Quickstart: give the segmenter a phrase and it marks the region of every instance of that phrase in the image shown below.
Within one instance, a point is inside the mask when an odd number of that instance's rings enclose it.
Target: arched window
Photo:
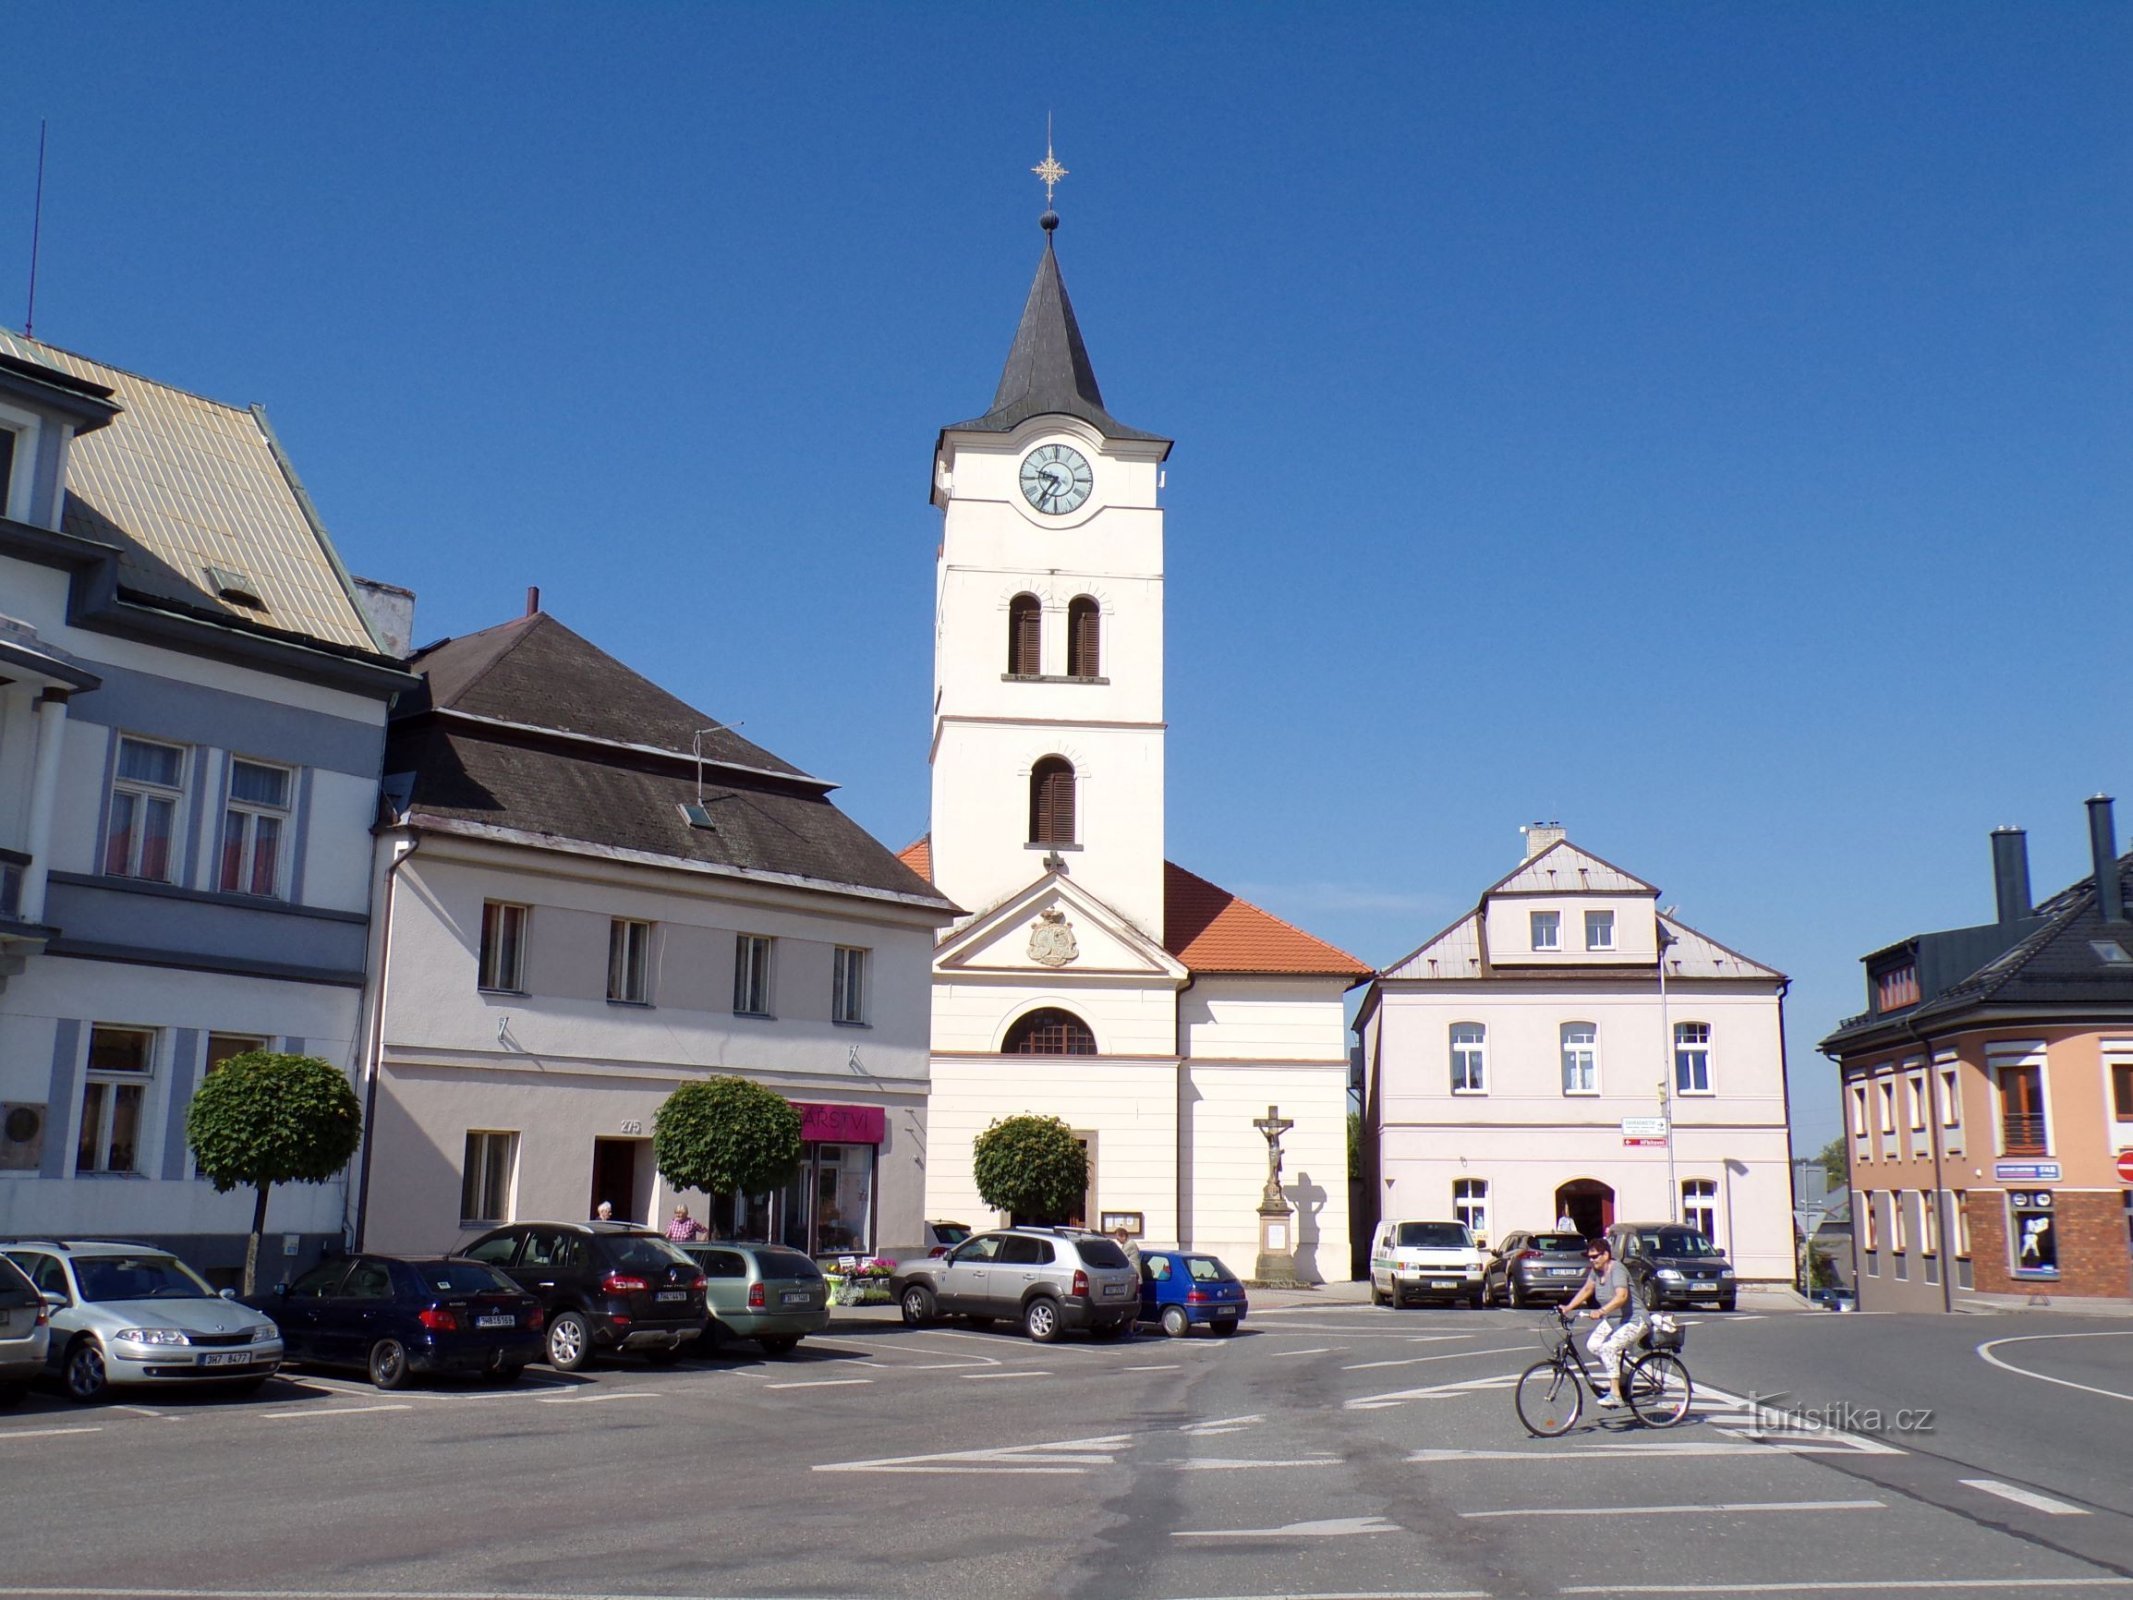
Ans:
[[[1024,593],[1014,596],[1009,605],[1008,674],[1020,676],[1035,676],[1041,672],[1041,604],[1035,595]]]
[[[1097,1054],[1095,1037],[1086,1024],[1074,1014],[1061,1009],[1047,1008],[1031,1012],[1018,1019],[1009,1030],[1003,1045],[1005,1054],[1090,1056]]]
[[[1068,676],[1091,678],[1100,676],[1100,608],[1093,598],[1079,595],[1070,602],[1068,610]]]
[[[1059,756],[1048,756],[1036,762],[1031,774],[1029,842],[1040,844],[1070,844],[1075,842],[1075,772],[1071,764]]]

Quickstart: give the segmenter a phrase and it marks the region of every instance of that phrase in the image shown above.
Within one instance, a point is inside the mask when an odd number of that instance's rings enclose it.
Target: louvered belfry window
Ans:
[[[1093,678],[1100,675],[1100,610],[1096,600],[1087,596],[1079,596],[1071,601],[1069,607],[1068,657],[1067,674],[1072,677]]]
[[[1075,840],[1075,773],[1071,764],[1058,756],[1047,756],[1036,763],[1031,774],[1030,826],[1029,841],[1036,844],[1072,844]]]
[[[1037,676],[1041,671],[1041,605],[1034,595],[1025,593],[1014,596],[1009,605],[1009,655],[1007,671],[1011,676]]]
[[[1009,1031],[1003,1045],[1003,1053],[1042,1055],[1096,1055],[1094,1034],[1080,1018],[1064,1010],[1047,1008],[1034,1011],[1018,1019]]]

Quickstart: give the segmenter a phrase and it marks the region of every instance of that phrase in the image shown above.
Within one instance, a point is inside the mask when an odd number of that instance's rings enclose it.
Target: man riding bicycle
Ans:
[[[1646,1308],[1636,1293],[1631,1274],[1623,1264],[1615,1260],[1606,1238],[1589,1241],[1586,1250],[1589,1272],[1583,1284],[1561,1309],[1566,1319],[1588,1300],[1600,1301],[1587,1315],[1600,1324],[1588,1339],[1587,1349],[1604,1371],[1607,1384],[1598,1397],[1602,1408],[1623,1404],[1620,1381],[1623,1356],[1647,1331]]]

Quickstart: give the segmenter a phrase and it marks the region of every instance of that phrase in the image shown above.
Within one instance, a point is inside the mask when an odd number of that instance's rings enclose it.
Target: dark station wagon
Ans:
[[[280,1328],[287,1360],[365,1370],[378,1389],[399,1389],[415,1374],[473,1373],[504,1384],[517,1381],[526,1365],[543,1355],[543,1313],[538,1303],[495,1267],[463,1258],[418,1259],[365,1255],[326,1262],[268,1294],[251,1296],[243,1302],[269,1315]]]
[[[512,1224],[479,1236],[454,1254],[497,1267],[538,1301],[546,1320],[546,1360],[557,1370],[574,1373],[589,1364],[600,1351],[631,1350],[662,1364],[673,1361],[704,1332],[707,1317],[704,1273],[674,1244],[648,1229],[632,1224],[528,1222]]]

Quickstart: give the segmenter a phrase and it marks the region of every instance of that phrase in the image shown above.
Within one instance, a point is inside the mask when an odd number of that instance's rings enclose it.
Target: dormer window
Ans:
[[[1535,911],[1530,913],[1529,918],[1531,949],[1536,952],[1560,950],[1561,916],[1558,911]]]
[[[1876,1010],[1884,1013],[1917,1004],[1920,998],[1920,992],[1915,964],[1907,964],[1886,969],[1876,976]]]
[[[1615,947],[1615,913],[1611,910],[1588,910],[1584,914],[1586,949],[1593,952],[1612,951]]]

